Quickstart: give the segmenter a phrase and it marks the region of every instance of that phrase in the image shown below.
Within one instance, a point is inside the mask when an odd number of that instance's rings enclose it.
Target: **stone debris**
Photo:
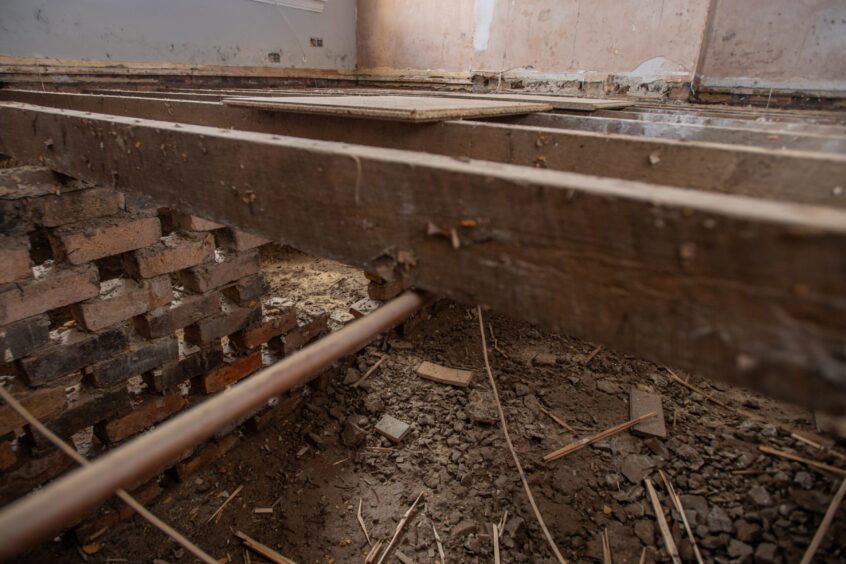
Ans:
[[[376,431],[395,443],[400,443],[410,429],[410,425],[390,415],[385,414],[374,427]]]

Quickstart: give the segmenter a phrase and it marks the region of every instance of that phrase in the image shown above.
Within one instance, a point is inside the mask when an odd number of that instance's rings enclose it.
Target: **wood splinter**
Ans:
[[[592,436],[581,439],[546,455],[542,459],[546,462],[551,462],[574,452],[594,443],[626,430],[646,420],[656,416],[656,412],[651,412],[637,418],[610,428]]]

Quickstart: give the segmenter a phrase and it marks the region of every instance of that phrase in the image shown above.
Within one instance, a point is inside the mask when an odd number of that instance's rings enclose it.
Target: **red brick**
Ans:
[[[181,395],[175,394],[167,396],[152,397],[146,400],[140,405],[136,405],[129,414],[121,418],[98,424],[95,430],[98,437],[108,443],[113,444],[138,433],[161,421],[184,408],[187,402]]]
[[[138,340],[130,343],[127,351],[87,368],[86,373],[86,382],[95,387],[102,388],[109,388],[122,383],[134,376],[139,375],[154,369],[178,357],[178,344],[176,336],[169,336],[153,341],[146,341]]]
[[[403,279],[398,277],[391,282],[377,283],[379,282],[370,281],[368,285],[368,296],[372,299],[380,301],[387,301],[396,297],[404,291],[408,287]]]
[[[30,198],[59,193],[66,190],[72,190],[82,186],[78,184],[73,184],[66,186],[66,178],[44,167],[34,166],[22,166],[14,168],[0,169],[0,198],[7,199],[17,199]]]
[[[170,211],[172,226],[175,229],[180,229],[188,231],[210,231],[222,228],[221,224],[193,215],[172,210]]]
[[[184,481],[203,467],[224,455],[238,444],[238,438],[237,434],[231,434],[219,440],[212,441],[203,447],[196,455],[185,461],[176,465],[174,470],[179,481]]]
[[[128,390],[124,387],[108,390],[91,390],[84,387],[64,410],[50,421],[45,423],[52,432],[63,439],[70,439],[72,435],[82,430],[105,420],[116,418],[132,410]],[[27,425],[26,430],[28,436],[33,443],[40,447],[49,446],[49,441],[39,433]]]
[[[202,393],[208,394],[216,392],[244,378],[257,370],[261,367],[261,351],[257,351],[245,357],[240,358],[199,378],[197,382]]]
[[[135,319],[135,325],[138,332],[147,338],[156,338],[168,335],[202,319],[221,311],[219,294],[213,293],[201,295],[186,294],[175,299],[167,306],[152,311]]]
[[[174,390],[178,385],[190,379],[201,376],[221,366],[224,358],[223,351],[218,349],[213,349],[194,353],[180,360],[165,365],[159,369],[145,373],[145,381],[149,387],[158,392],[163,393]]]
[[[302,392],[296,391],[290,395],[280,398],[276,405],[264,410],[250,418],[247,424],[247,428],[252,432],[258,432],[262,430],[272,423],[280,420],[292,414],[299,405],[302,399]]]
[[[140,281],[129,279],[113,279],[102,283],[100,287],[100,295],[96,298],[73,305],[72,312],[78,323],[90,331],[97,331],[170,303],[174,295],[168,275]]]
[[[31,391],[20,391],[10,390],[14,397],[34,416],[40,420],[45,421],[52,419],[64,409],[67,402],[64,387],[56,387],[54,388],[47,388]],[[0,437],[24,426],[26,422],[10,407],[2,403],[0,407]]]
[[[215,232],[215,236],[217,245],[222,248],[238,252],[242,252],[256,248],[271,242],[271,240],[233,228],[226,228]]]
[[[37,278],[11,285],[0,288],[0,325],[4,325],[99,295],[98,271],[92,264],[73,268],[56,266],[46,269],[37,269]]]
[[[254,306],[260,298],[266,295],[270,290],[270,286],[262,274],[261,273],[241,279],[235,283],[222,289],[223,294],[229,299],[239,305],[250,307]]]
[[[124,205],[124,199],[122,194],[111,188],[95,187],[87,189],[71,191],[63,191],[56,195],[47,195],[31,201],[32,217],[35,222],[48,227],[54,227],[117,214]]]
[[[322,334],[328,331],[327,315],[323,314],[312,318],[304,317],[300,320],[298,326],[285,335],[283,350],[284,354],[289,354],[301,348]]]
[[[288,307],[273,316],[267,318],[259,324],[248,327],[235,333],[230,336],[230,340],[239,350],[246,351],[257,347],[269,341],[273,338],[284,334],[297,326],[297,313],[295,307]]]
[[[30,459],[13,471],[5,473],[0,481],[0,505],[4,505],[28,493],[38,486],[56,477],[75,465],[74,462],[61,451],[55,450],[45,457]]]
[[[49,315],[41,314],[15,322],[0,328],[0,351],[2,358],[1,362],[9,363],[17,359],[28,355],[33,351],[47,343],[49,339],[49,328],[50,324]]]
[[[125,268],[131,275],[137,278],[148,278],[177,271],[195,266],[211,260],[214,254],[214,240],[212,235],[207,233],[193,233],[175,232],[163,238],[161,242],[148,248],[138,250],[125,256]]]
[[[95,334],[90,334],[74,329],[58,332],[51,339],[53,343],[36,351],[30,356],[18,361],[24,378],[30,386],[39,386],[61,377],[80,370],[85,367],[111,358],[124,352],[130,344],[124,328],[120,327]]]
[[[120,216],[96,219],[59,228],[53,231],[50,238],[56,256],[68,261],[72,264],[77,265],[153,245],[158,243],[161,237],[161,227],[158,217],[134,217],[130,214],[121,214]]]
[[[180,273],[180,279],[186,289],[196,292],[205,292],[245,277],[258,273],[260,268],[260,260],[257,250],[228,257],[223,262],[214,262],[198,266]]]
[[[231,334],[257,322],[261,319],[261,305],[254,308],[246,308],[225,302],[222,311],[199,321],[185,328],[185,340],[189,343],[199,346],[204,346]]]
[[[17,461],[17,455],[13,447],[13,440],[8,440],[0,442],[0,470],[5,470],[15,465]]]
[[[135,515],[135,511],[122,502],[116,502],[106,512],[102,512],[94,518],[88,520],[75,528],[74,533],[81,546],[92,542],[101,535],[103,531],[111,528]],[[147,506],[160,496],[163,490],[157,480],[130,492],[133,498],[141,504]]]
[[[26,236],[12,237],[0,236],[0,284],[6,283],[33,277],[29,253],[29,240]]]

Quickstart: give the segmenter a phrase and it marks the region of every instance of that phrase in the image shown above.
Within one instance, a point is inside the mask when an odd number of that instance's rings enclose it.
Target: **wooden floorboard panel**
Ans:
[[[7,103],[0,104],[0,152],[22,160],[35,160],[68,175],[136,194],[330,258],[378,271],[396,267],[416,286],[463,302],[487,304],[504,313],[642,357],[757,389],[805,405],[842,411],[846,406],[846,214],[844,210],[768,201],[444,156]]]
[[[339,118],[362,118],[420,123],[457,119],[515,115],[552,110],[552,105],[545,103],[533,102],[454,98],[444,98],[428,96],[398,96],[388,95],[366,96],[279,96],[257,97],[228,97],[223,99],[223,104],[239,107],[248,107],[281,112],[327,115]]]

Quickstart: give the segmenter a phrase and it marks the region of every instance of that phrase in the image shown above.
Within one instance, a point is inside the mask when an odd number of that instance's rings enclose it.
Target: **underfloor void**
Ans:
[[[553,562],[505,444],[485,372],[476,308],[452,302],[437,302],[424,319],[376,340],[352,361],[352,366],[320,379],[310,387],[294,413],[253,434],[243,433],[236,445],[181,483],[165,474],[152,511],[223,562],[263,562],[262,557],[246,549],[235,534],[240,531],[298,563],[363,562],[374,542],[390,540],[402,516],[423,491],[424,497],[406,525],[391,562],[440,562],[437,533],[448,562],[493,562],[492,523],[502,527],[499,542],[502,562]],[[565,557],[573,561],[603,561],[602,536],[606,535],[614,563],[669,561],[643,480],[651,477],[683,561],[695,559],[680,513],[672,508],[661,473],[674,485],[705,562],[798,562],[843,477],[761,452],[761,446],[790,451],[842,467],[845,450],[820,436],[813,413],[735,387],[678,373],[707,396],[679,383],[666,368],[485,311],[485,328],[491,363],[514,444],[542,514]],[[348,319],[350,306],[367,297],[367,280],[360,270],[270,244],[262,250],[262,268],[276,298],[290,299],[306,311],[330,313],[330,326],[337,328]],[[101,530],[82,542],[71,532],[18,557],[19,562],[191,562],[194,558],[142,519],[135,516]],[[660,395],[667,432],[666,440],[623,432],[548,464],[541,460],[547,453],[630,419],[629,395],[634,388]],[[474,372],[470,387],[454,387],[419,377],[414,370],[424,361]],[[846,539],[846,520],[835,520],[817,556],[817,562],[843,562]],[[376,423],[387,414],[411,426],[398,444],[375,432]],[[379,362],[379,367],[362,382],[360,378]]]

